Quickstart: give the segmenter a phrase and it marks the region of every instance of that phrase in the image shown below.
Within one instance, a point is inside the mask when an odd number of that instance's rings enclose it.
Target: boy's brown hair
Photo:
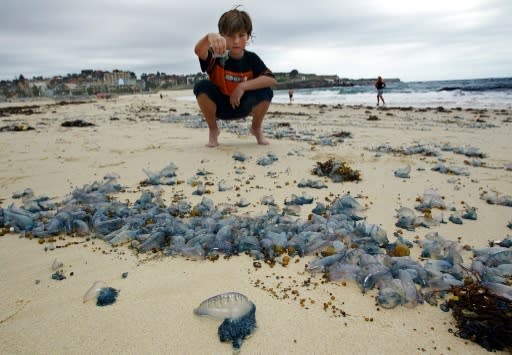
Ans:
[[[236,33],[242,32],[246,32],[250,39],[252,32],[252,22],[250,17],[247,12],[238,10],[238,7],[224,13],[220,18],[218,24],[219,33],[222,35],[232,35]]]

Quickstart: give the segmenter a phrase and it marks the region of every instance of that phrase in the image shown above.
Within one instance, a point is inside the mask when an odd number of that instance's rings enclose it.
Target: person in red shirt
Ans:
[[[195,85],[194,91],[199,107],[203,114],[209,129],[209,139],[207,147],[218,147],[218,136],[220,132],[216,120],[221,119],[237,119],[252,115],[252,123],[250,131],[256,138],[258,144],[265,145],[270,143],[263,135],[262,124],[273,96],[272,88],[277,83],[272,72],[255,53],[245,50],[252,33],[252,22],[249,14],[236,8],[224,13],[218,21],[218,33],[208,33],[199,40],[195,47],[195,53],[198,57],[202,71],[208,73],[208,80],[202,80]]]

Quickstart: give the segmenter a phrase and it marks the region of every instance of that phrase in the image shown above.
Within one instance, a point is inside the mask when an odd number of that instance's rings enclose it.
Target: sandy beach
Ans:
[[[31,187],[36,195],[45,195],[58,203],[76,189],[116,172],[124,189],[115,199],[134,202],[144,190],[158,191],[166,205],[183,196],[194,206],[204,198],[193,194],[197,186],[188,182],[200,170],[206,171],[207,196],[217,204],[234,204],[243,197],[250,205],[234,213],[256,215],[267,211],[260,198],[271,195],[281,209],[292,195],[308,191],[315,203],[303,206],[294,218],[308,218],[316,202],[326,202],[349,193],[365,207],[366,220],[383,228],[391,241],[396,228],[396,210],[403,207],[413,208],[427,189],[436,189],[450,207],[474,206],[478,220],[465,220],[461,225],[448,222],[429,228],[420,227],[413,231],[401,230],[405,238],[414,241],[433,231],[460,244],[465,263],[471,264],[472,248],[487,247],[490,240],[500,240],[512,233],[507,226],[512,220],[512,208],[488,204],[481,196],[487,192],[512,195],[511,147],[512,111],[488,109],[425,109],[364,106],[344,106],[271,104],[265,123],[269,133],[277,128],[284,134],[269,137],[270,145],[261,147],[249,133],[250,119],[222,128],[218,148],[207,148],[208,130],[181,119],[199,116],[196,102],[180,98],[193,95],[189,90],[164,92],[162,100],[158,94],[122,96],[111,99],[68,104],[45,101],[0,103],[0,109],[16,106],[34,106],[30,114],[23,110],[0,117],[0,153],[0,208],[22,204],[12,195]],[[482,354],[488,351],[476,344],[452,335],[456,323],[452,315],[428,304],[386,310],[375,305],[375,289],[364,295],[356,283],[326,282],[321,273],[312,274],[305,269],[315,256],[292,257],[288,265],[262,263],[258,268],[247,254],[213,261],[163,256],[161,252],[138,253],[128,244],[115,247],[98,238],[60,235],[53,241],[20,237],[18,232],[0,235],[0,353],[5,354],[170,354],[228,354],[234,352],[230,343],[221,343],[217,335],[218,321],[193,315],[193,310],[206,298],[229,291],[244,293],[256,306],[257,329],[242,345],[241,354]],[[361,181],[339,183],[310,174],[317,162],[340,160],[361,173]],[[102,308],[83,300],[84,295],[96,280],[120,290],[116,303]],[[143,169],[158,172],[172,162],[177,166],[178,185],[140,186],[147,177]],[[418,145],[433,147],[441,155],[401,154],[400,149]],[[477,147],[484,157],[478,160],[441,147]],[[302,179],[321,179],[327,189],[297,188]],[[440,162],[469,174],[445,174],[431,170]],[[58,281],[51,278],[53,260],[60,259],[65,280]],[[77,120],[94,124],[88,127],[62,127],[63,122]],[[397,178],[393,171],[410,165],[410,178]],[[271,153],[279,159],[264,167],[256,162]],[[223,179],[232,189],[218,192],[217,185]],[[233,154],[241,152],[249,158],[243,162],[233,160]],[[448,219],[449,211],[432,210],[432,214]],[[417,259],[422,250],[415,244],[410,256]]]

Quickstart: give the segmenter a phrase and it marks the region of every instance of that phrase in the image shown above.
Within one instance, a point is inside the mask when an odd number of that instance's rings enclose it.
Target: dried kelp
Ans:
[[[16,106],[4,107],[0,108],[0,117],[2,117],[12,115],[31,115],[38,112],[39,106],[37,105],[32,105],[30,106]]]
[[[342,131],[334,133],[331,135],[332,137],[343,138],[352,138],[352,133],[347,131],[343,131],[342,129]]]
[[[477,343],[489,351],[502,350],[512,351],[512,301],[508,298],[500,296],[484,283],[475,280],[467,279],[465,285],[461,287],[456,287],[451,290],[454,295],[441,307],[446,310],[451,309],[453,315],[457,322],[458,330],[453,333],[464,339],[468,339]]]
[[[317,162],[315,167],[312,171],[313,174],[319,176],[326,176],[331,178],[335,182],[357,181],[361,181],[361,176],[360,171],[354,170],[348,166],[345,162],[341,162],[331,159],[324,162]]]
[[[61,124],[62,127],[86,127],[95,126],[95,124],[79,119],[76,120],[66,121]]]
[[[0,128],[0,132],[20,132],[25,131],[34,130],[34,128],[25,124],[13,124],[1,127]]]

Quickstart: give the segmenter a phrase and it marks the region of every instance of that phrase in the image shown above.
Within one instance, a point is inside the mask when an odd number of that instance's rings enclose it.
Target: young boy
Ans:
[[[271,101],[273,94],[271,87],[275,86],[276,81],[272,73],[255,53],[244,50],[252,34],[252,23],[248,14],[235,8],[223,14],[220,18],[218,24],[219,33],[209,33],[199,40],[195,47],[195,52],[199,59],[202,71],[208,73],[209,80],[202,80],[195,85],[194,92],[199,106],[209,127],[209,138],[208,147],[214,147],[218,146],[219,129],[215,119],[237,119],[252,115],[252,125],[250,131],[256,138],[258,144],[264,145],[269,144],[262,131],[262,123]]]

